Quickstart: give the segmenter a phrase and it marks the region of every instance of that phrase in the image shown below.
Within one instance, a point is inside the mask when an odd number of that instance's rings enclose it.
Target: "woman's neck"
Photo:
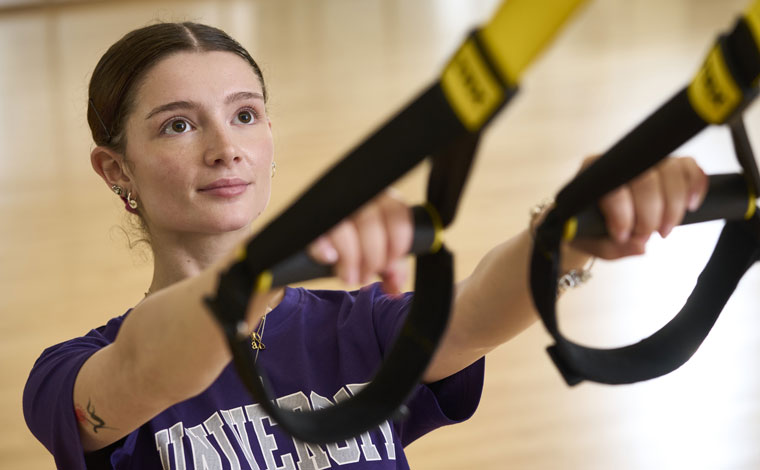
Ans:
[[[184,239],[180,244],[176,239],[170,243],[166,240],[153,236],[151,240],[154,253],[154,273],[152,282],[146,296],[185,279],[199,274],[208,268],[223,269],[234,261],[238,247],[247,241],[251,233],[249,228],[242,231],[228,233],[221,235],[195,237],[191,240]],[[284,294],[284,288],[274,288],[260,298],[263,314],[267,313],[273,309],[282,301]]]
[[[153,235],[151,240],[154,259],[154,269],[153,278],[148,292],[152,293],[189,277],[197,275],[204,270],[229,258],[236,248],[246,241],[251,232],[246,228],[238,231],[223,234],[190,236],[185,234],[181,237]]]

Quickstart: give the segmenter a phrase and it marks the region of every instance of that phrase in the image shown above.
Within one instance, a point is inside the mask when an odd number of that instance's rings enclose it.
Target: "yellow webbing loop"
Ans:
[[[271,271],[265,270],[257,277],[254,288],[254,291],[258,293],[268,292],[271,288],[273,280],[273,277]]]
[[[568,219],[565,224],[563,228],[563,232],[562,239],[567,242],[574,240],[577,233],[578,221],[576,217],[571,217],[573,218]]]
[[[755,214],[757,207],[756,199],[756,195],[753,189],[749,187],[749,191],[748,198],[749,198],[747,210],[744,216],[744,220],[749,220]]]
[[[720,45],[716,44],[711,50],[697,74],[688,87],[688,96],[691,106],[705,122],[713,124],[722,124],[741,103],[743,96],[741,91],[730,71],[725,61]]]
[[[235,254],[235,260],[238,262],[244,261],[247,257],[247,250],[245,245],[241,245],[236,249]]]
[[[491,67],[471,37],[462,45],[444,69],[441,78],[441,85],[447,100],[464,126],[471,132],[479,131],[502,103],[505,93],[502,82],[511,88],[516,87],[522,72],[546,45],[570,15],[584,0],[510,0],[503,2],[493,17],[478,33],[480,39],[490,58]],[[493,66],[496,70],[500,77],[494,76]]]
[[[422,206],[425,209],[429,216],[433,225],[434,231],[434,239],[429,249],[429,253],[434,254],[438,252],[443,245],[444,231],[442,220],[437,209],[429,202],[425,202]]]

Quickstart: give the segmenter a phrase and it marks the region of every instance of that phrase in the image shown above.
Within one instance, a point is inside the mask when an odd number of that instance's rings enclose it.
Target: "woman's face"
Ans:
[[[270,122],[267,118],[261,83],[248,62],[231,52],[178,52],[162,60],[149,70],[137,89],[134,105],[126,124],[128,172],[132,180],[132,190],[140,206],[140,210],[152,235],[215,234],[244,229],[263,211],[269,201],[273,144]]]

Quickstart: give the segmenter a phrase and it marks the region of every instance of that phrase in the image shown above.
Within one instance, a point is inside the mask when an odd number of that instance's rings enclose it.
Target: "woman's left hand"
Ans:
[[[692,158],[684,157],[670,157],[644,173],[626,185],[611,192],[600,200],[599,206],[604,216],[607,229],[611,237],[604,239],[580,239],[572,242],[571,246],[589,254],[605,259],[613,259],[644,253],[646,243],[656,230],[664,239],[683,218],[687,210],[694,211],[700,206],[707,192],[709,181],[707,176]],[[590,164],[593,158],[589,158],[584,162],[584,166]]]

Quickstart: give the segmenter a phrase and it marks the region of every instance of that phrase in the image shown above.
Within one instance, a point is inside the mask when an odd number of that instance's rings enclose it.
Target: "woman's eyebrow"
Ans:
[[[168,111],[172,111],[180,109],[191,109],[199,107],[196,103],[189,101],[175,101],[165,104],[161,105],[157,107],[152,110],[147,114],[145,119],[147,120],[159,113]]]
[[[257,99],[264,100],[263,94],[255,92],[243,91],[239,91],[241,92],[236,92],[231,94],[227,96],[225,100],[225,104],[230,104],[236,101],[252,99]]]
[[[181,109],[192,109],[200,106],[196,103],[191,101],[181,100],[161,105],[153,109],[147,114],[145,119],[147,120],[159,113]],[[237,101],[252,99],[257,99],[264,100],[263,94],[255,92],[242,91],[240,92],[236,92],[229,95],[225,98],[225,104],[230,104]]]

